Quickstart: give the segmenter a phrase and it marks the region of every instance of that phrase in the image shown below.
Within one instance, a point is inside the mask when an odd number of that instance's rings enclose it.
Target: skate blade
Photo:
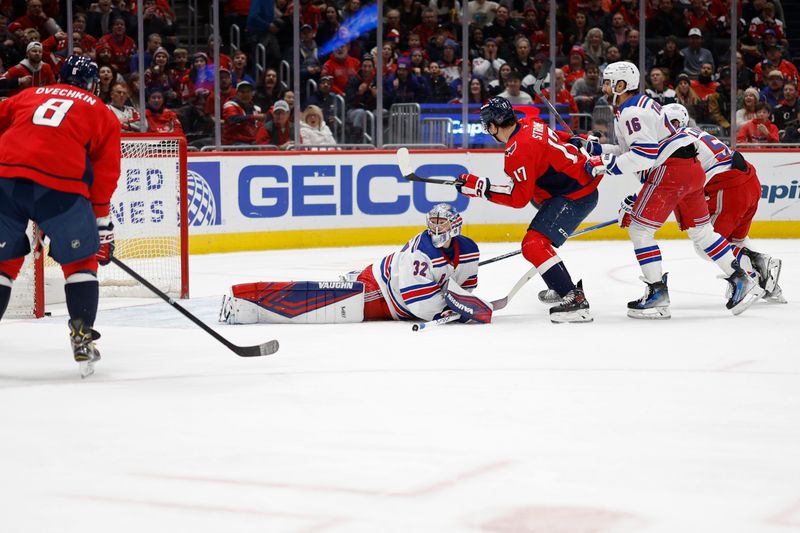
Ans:
[[[557,304],[561,302],[561,298],[556,291],[550,290],[544,290],[539,292],[538,297],[539,301],[544,304]]]
[[[782,290],[779,286],[775,286],[778,287],[772,292],[765,292],[762,298],[768,303],[777,304],[787,304],[788,302],[782,294]]]
[[[550,317],[552,323],[576,323],[593,322],[593,318],[588,310],[582,310],[570,312],[553,314]]]
[[[654,308],[642,309],[628,309],[627,316],[631,318],[638,319],[656,320],[661,319],[671,319],[671,313],[668,307],[652,307]]]
[[[755,285],[753,289],[736,305],[729,309],[736,317],[745,311],[764,295],[764,290],[759,285]]]
[[[768,277],[764,289],[767,294],[769,294],[773,292],[778,283],[782,265],[782,260],[774,258],[770,258],[768,265]]]
[[[80,373],[81,379],[85,379],[90,376],[94,374],[94,362],[96,361],[90,360],[80,361],[79,363]]]

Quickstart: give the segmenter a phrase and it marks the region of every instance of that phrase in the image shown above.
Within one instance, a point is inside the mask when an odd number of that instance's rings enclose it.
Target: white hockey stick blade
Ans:
[[[493,301],[492,303],[494,311],[502,309],[507,306],[510,301],[529,280],[536,276],[538,272],[536,267],[532,267],[514,286],[506,297]]]
[[[408,149],[404,147],[400,147],[396,152],[398,163],[400,170],[404,177],[413,174],[410,159],[410,155]]]

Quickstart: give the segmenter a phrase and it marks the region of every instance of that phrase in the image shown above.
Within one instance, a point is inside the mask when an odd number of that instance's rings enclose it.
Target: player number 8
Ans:
[[[42,126],[55,127],[59,127],[66,115],[68,111],[75,102],[71,100],[55,98],[51,98],[39,106],[34,113],[32,120],[33,124]]]

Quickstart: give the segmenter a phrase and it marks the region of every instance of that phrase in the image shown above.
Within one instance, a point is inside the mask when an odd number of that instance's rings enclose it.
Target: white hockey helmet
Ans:
[[[634,91],[639,88],[640,76],[639,71],[635,64],[625,61],[618,61],[608,65],[603,72],[603,84],[609,80],[613,98],[612,105],[616,105],[617,97],[629,91]],[[622,91],[617,92],[616,88],[619,81],[625,81],[625,86]]]
[[[689,120],[688,110],[681,103],[671,103],[662,107],[662,109],[670,123],[674,120],[678,120],[678,127],[687,127]]]
[[[435,247],[440,248],[444,246],[450,239],[461,233],[462,217],[454,207],[446,203],[441,203],[434,206],[426,215],[427,226],[427,230]]]

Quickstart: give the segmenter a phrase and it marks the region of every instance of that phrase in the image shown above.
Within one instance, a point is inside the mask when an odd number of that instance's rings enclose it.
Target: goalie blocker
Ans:
[[[279,323],[314,323],[321,324],[362,322],[364,318],[364,284],[356,281],[316,282],[305,281],[301,282],[261,282],[233,285],[230,295],[224,296],[218,321],[229,324]],[[461,316],[463,321],[473,320],[480,323],[491,322],[492,310],[491,305],[471,294],[451,280],[447,284],[445,299],[451,311]]]

